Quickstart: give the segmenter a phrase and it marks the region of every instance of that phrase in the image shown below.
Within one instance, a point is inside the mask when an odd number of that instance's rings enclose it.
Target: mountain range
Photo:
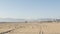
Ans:
[[[60,19],[58,19],[48,18],[36,19],[21,19],[9,18],[0,18],[0,22],[19,22],[30,21],[54,21],[59,20],[60,22]]]

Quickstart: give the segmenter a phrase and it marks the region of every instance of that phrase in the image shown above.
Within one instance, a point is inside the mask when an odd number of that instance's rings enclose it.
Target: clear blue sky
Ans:
[[[11,18],[20,18],[27,19],[31,19],[44,18],[60,18],[60,0],[0,0],[0,17],[3,17],[8,18],[6,17]]]

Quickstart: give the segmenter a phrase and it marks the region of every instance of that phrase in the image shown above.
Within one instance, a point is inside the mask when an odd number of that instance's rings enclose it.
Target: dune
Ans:
[[[1,23],[0,26],[0,34],[3,34],[1,33],[6,34],[60,34],[60,23]]]

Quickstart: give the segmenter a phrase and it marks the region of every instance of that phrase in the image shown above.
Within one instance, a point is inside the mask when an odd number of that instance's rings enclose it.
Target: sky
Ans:
[[[0,0],[0,18],[13,18],[26,19],[33,19],[46,18],[60,18],[60,0]]]

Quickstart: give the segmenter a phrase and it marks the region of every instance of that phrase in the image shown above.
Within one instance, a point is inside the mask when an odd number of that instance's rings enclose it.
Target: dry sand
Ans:
[[[1,23],[0,26],[0,34],[60,34],[60,23]]]

